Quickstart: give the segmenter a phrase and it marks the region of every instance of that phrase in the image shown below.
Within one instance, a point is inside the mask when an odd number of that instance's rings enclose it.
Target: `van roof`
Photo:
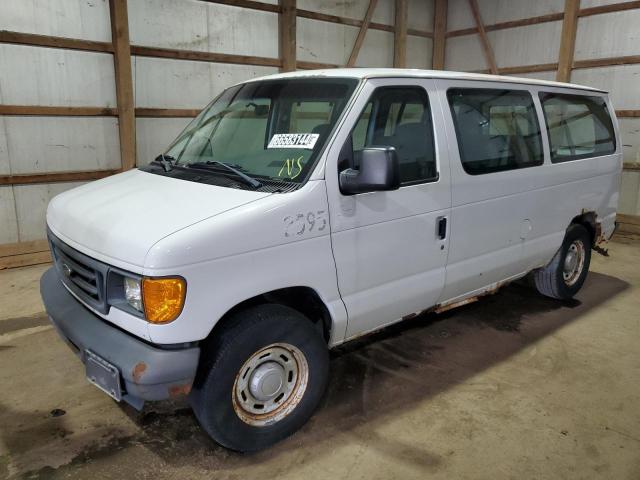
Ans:
[[[574,84],[518,77],[494,75],[475,73],[433,70],[388,68],[335,68],[331,69],[307,70],[270,75],[251,80],[258,80],[296,78],[335,77],[360,79],[365,78],[397,77],[404,78],[426,78],[457,79],[515,83],[520,84],[545,86],[585,90],[603,93],[607,93],[606,91],[590,87]]]

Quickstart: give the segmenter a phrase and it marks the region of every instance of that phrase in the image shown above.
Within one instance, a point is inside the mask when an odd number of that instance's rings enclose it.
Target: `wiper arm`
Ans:
[[[260,188],[262,185],[262,183],[228,164],[223,162],[217,161],[209,161],[205,162],[196,162],[188,164],[189,168],[197,168],[206,169],[214,165],[222,166],[224,168],[228,170],[236,175],[244,181],[244,183],[254,188]]]
[[[176,163],[176,159],[170,155],[160,154],[151,163],[156,163],[161,165],[165,172],[169,172],[173,169],[173,165]]]

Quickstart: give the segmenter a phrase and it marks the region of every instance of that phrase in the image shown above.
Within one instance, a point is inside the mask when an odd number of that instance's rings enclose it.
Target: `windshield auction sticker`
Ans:
[[[267,147],[270,149],[283,148],[306,149],[313,149],[319,137],[319,134],[309,133],[296,133],[294,134],[275,134],[271,139]]]

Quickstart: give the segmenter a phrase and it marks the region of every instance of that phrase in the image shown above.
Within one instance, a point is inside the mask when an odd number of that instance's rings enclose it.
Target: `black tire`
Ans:
[[[543,295],[553,298],[566,300],[575,296],[582,286],[587,276],[589,268],[591,255],[591,236],[583,225],[573,224],[568,228],[562,245],[551,261],[548,265],[535,271],[533,276],[536,288]],[[564,274],[564,265],[569,251],[576,242],[581,243],[584,249],[584,259],[581,269],[572,277],[571,281],[566,280]]]
[[[291,308],[281,305],[263,304],[233,314],[205,347],[199,373],[190,396],[191,405],[200,424],[213,440],[225,447],[236,451],[249,452],[261,450],[289,436],[303,426],[312,415],[324,394],[328,380],[329,358],[327,345],[310,320]],[[247,423],[253,419],[243,420],[240,415],[246,415],[236,399],[236,381],[241,379],[240,369],[245,370],[245,363],[251,358],[257,358],[254,354],[275,344],[286,344],[295,348],[304,355],[308,372],[306,387],[293,403],[288,404],[292,409],[287,415],[271,424],[258,426]]]

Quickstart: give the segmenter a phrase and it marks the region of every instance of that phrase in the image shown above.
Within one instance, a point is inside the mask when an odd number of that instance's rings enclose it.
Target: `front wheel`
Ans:
[[[575,224],[569,227],[561,247],[548,265],[534,272],[534,279],[537,290],[545,296],[558,299],[570,299],[580,290],[588,273],[591,255],[591,237],[588,231],[583,226]]]
[[[285,306],[268,304],[253,307],[235,314],[228,319],[206,349],[199,377],[196,381],[190,398],[193,409],[201,425],[215,441],[230,449],[245,452],[263,449],[290,435],[306,423],[319,403],[327,384],[329,364],[327,345],[311,321],[298,312]]]

